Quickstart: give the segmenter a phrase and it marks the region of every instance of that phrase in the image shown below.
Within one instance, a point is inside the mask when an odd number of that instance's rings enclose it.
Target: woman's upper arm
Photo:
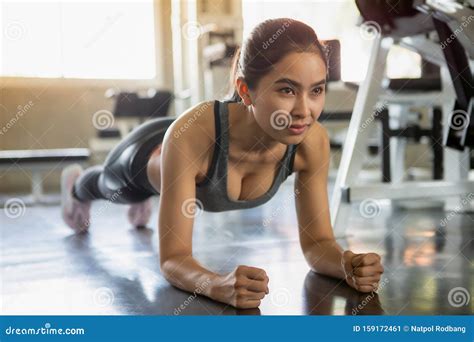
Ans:
[[[330,153],[329,138],[324,127],[318,123],[312,132],[312,136],[308,136],[303,143],[303,154],[305,161],[305,169],[298,172],[295,181],[295,201],[299,228],[300,242],[303,249],[314,244],[317,240],[324,240],[333,239],[334,237],[330,221],[327,187],[327,182],[330,157]]]
[[[202,122],[194,121],[192,125],[188,126],[186,124],[191,116],[195,118],[197,111],[203,120],[208,120],[208,104],[204,102],[191,108],[177,119],[168,129],[163,140],[161,156],[161,183],[159,207],[159,219],[158,223],[160,244],[160,263],[174,256],[192,255],[192,236],[194,220],[196,189],[196,178],[202,164],[203,152],[212,141],[209,136],[202,128]]]

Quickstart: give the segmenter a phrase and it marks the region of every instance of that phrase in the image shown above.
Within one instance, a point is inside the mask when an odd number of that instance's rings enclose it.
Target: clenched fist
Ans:
[[[261,301],[269,291],[268,285],[269,279],[264,270],[253,267],[240,265],[228,274],[221,277],[213,291],[212,297],[216,300],[229,304],[237,308],[257,308],[261,303]]]
[[[344,270],[346,282],[352,287],[361,292],[371,292],[377,290],[381,276],[384,271],[384,269],[381,263],[381,258],[377,253],[355,254],[350,251],[344,251],[341,263]]]

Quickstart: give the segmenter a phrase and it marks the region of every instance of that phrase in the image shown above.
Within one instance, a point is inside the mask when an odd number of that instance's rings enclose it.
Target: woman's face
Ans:
[[[256,88],[249,91],[252,102],[253,111],[256,121],[267,134],[280,142],[286,144],[299,144],[308,133],[310,128],[319,117],[323,109],[325,98],[326,67],[321,57],[314,53],[301,53],[295,52],[288,54],[275,65],[272,71],[259,80]],[[291,129],[293,125],[306,127],[302,129]]]

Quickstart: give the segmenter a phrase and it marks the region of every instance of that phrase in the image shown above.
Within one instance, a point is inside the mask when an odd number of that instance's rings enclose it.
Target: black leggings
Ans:
[[[156,147],[162,143],[164,135],[167,129],[177,117],[163,117],[150,120],[142,124],[126,135],[122,141],[110,151],[103,165],[97,165],[86,169],[76,181],[73,188],[73,196],[82,202],[98,199],[106,199],[117,203],[126,204],[140,202],[154,195],[160,194],[150,183],[147,176],[147,163],[151,154]]]

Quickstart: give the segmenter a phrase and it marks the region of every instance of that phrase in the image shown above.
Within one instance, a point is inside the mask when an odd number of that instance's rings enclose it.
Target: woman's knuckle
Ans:
[[[235,284],[235,288],[244,287],[246,286],[246,281],[244,277],[239,276],[239,277],[236,278]]]
[[[237,266],[237,267],[235,271],[236,275],[240,275],[244,273],[245,271],[245,266],[241,265]]]

